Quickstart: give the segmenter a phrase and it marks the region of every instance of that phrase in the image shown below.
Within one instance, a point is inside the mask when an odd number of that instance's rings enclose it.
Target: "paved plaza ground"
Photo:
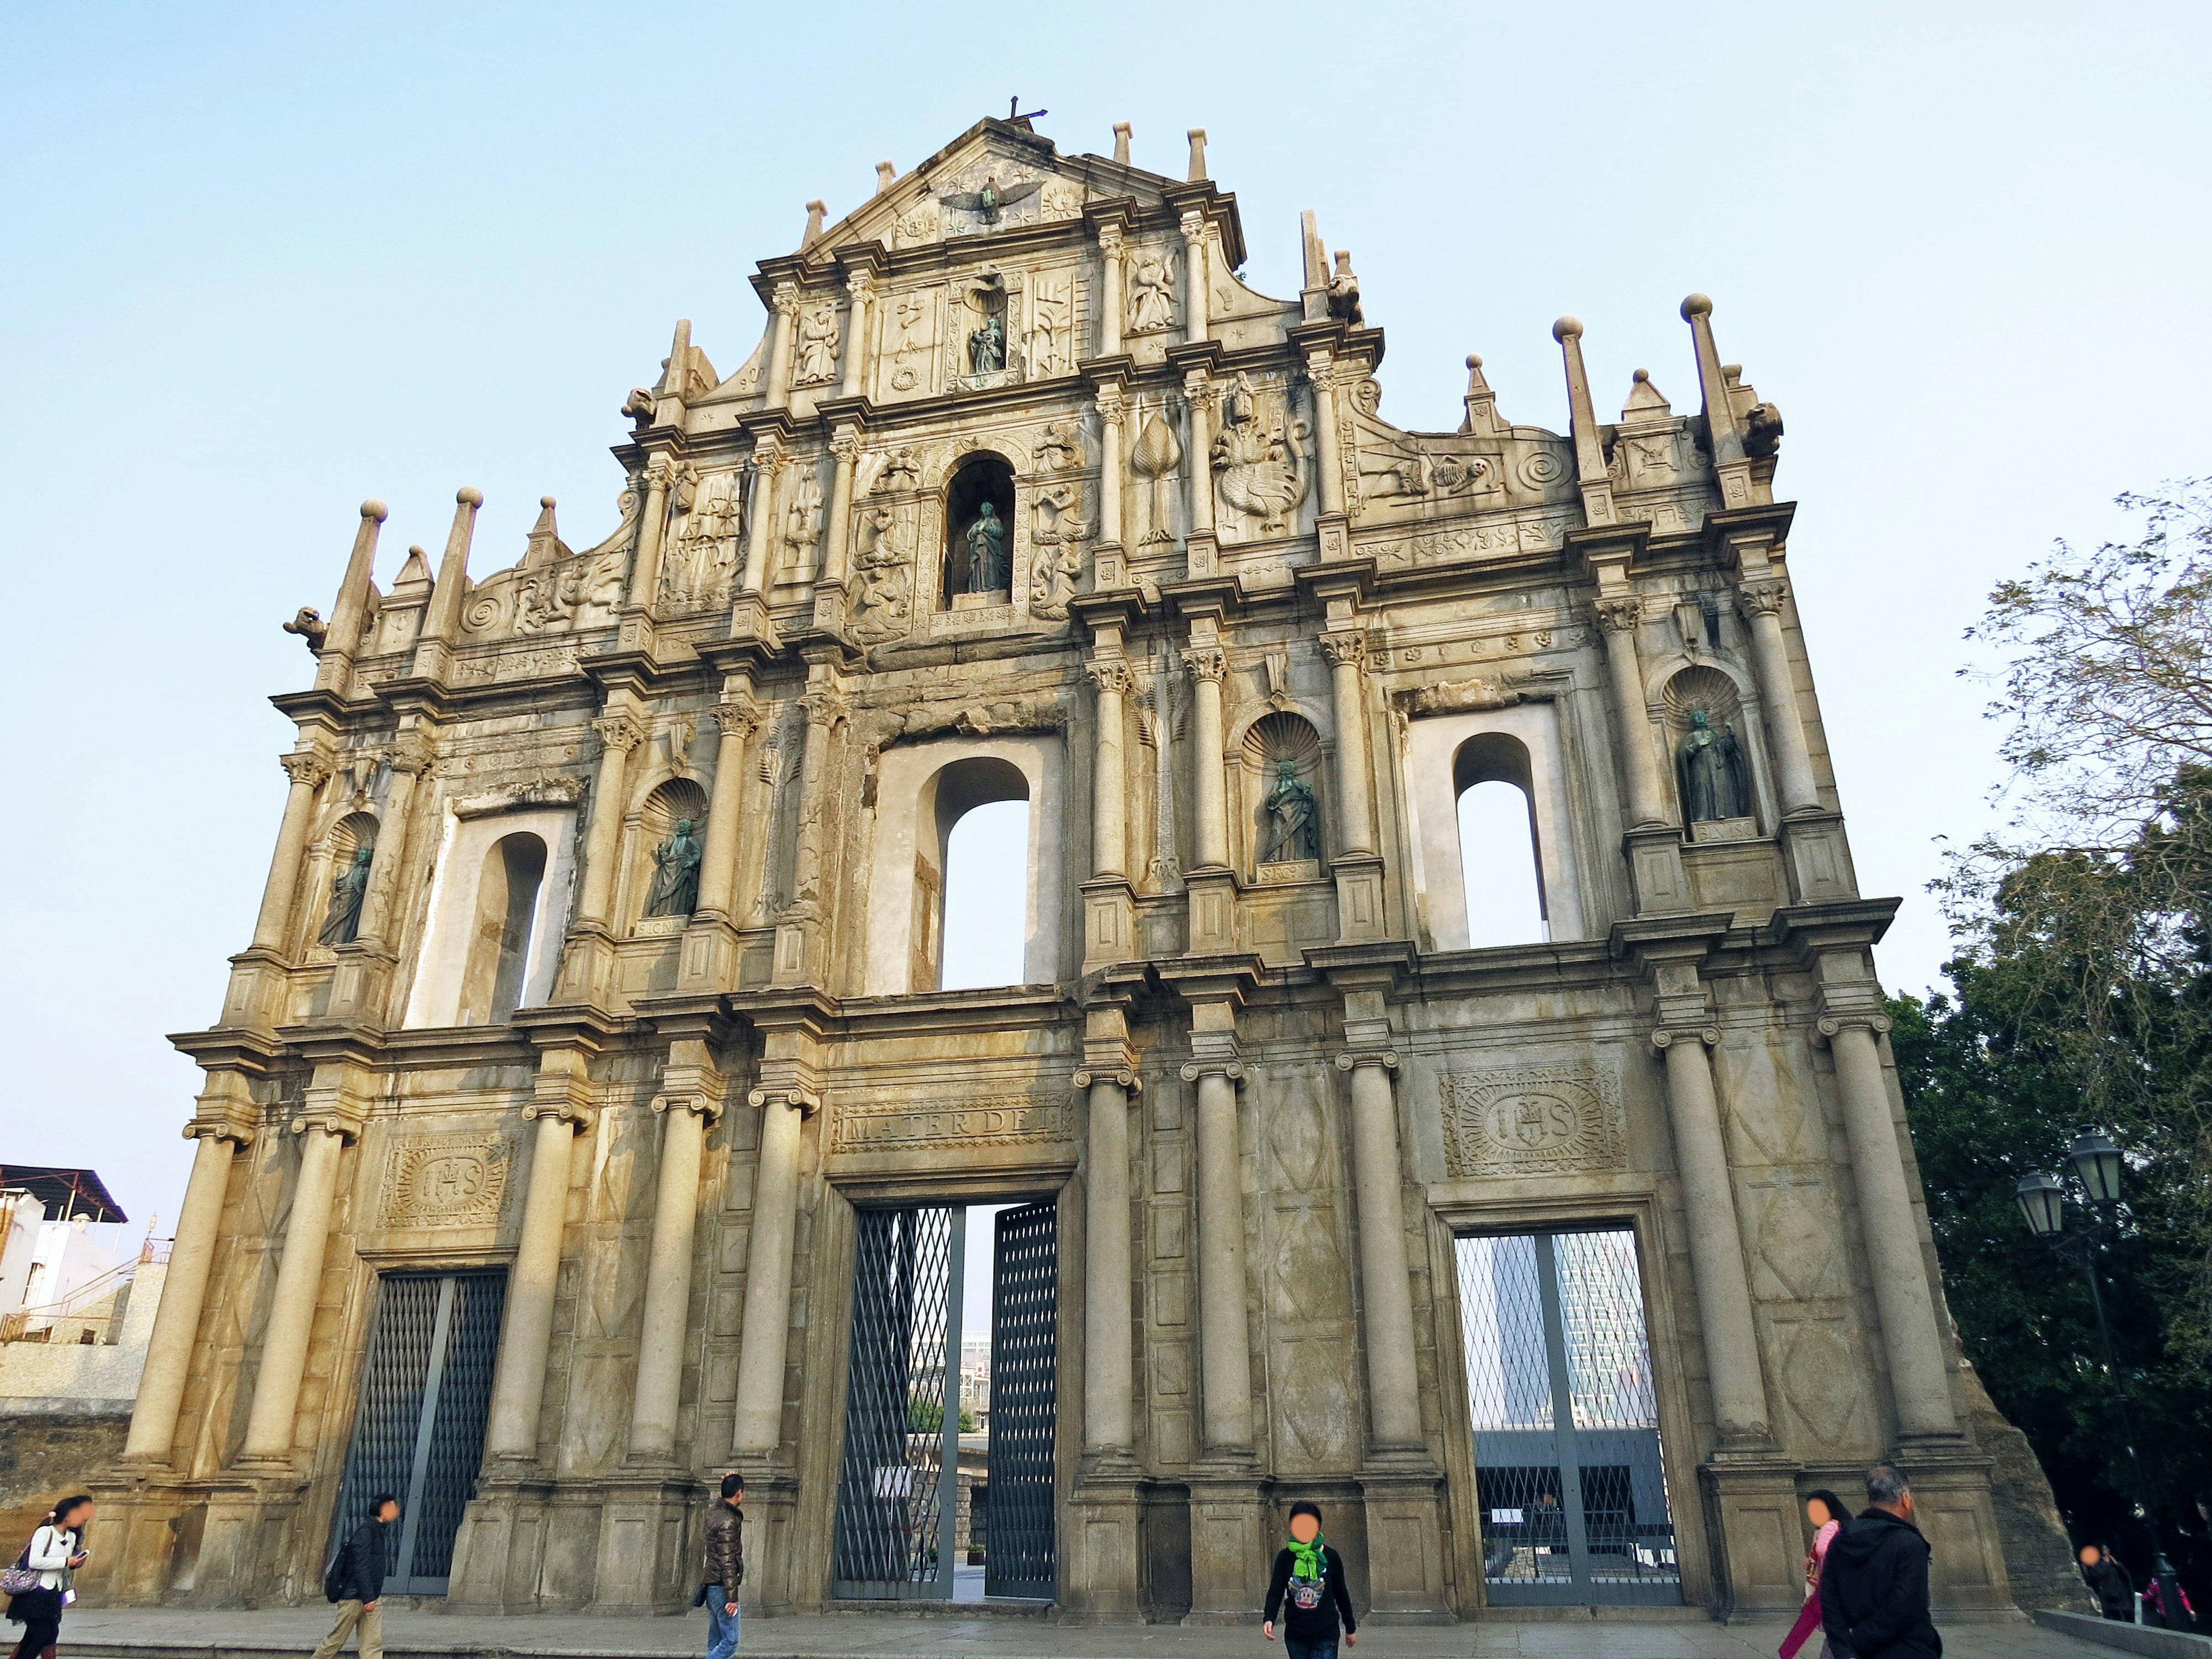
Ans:
[[[1282,1650],[1261,1640],[1257,1629],[1151,1626],[1066,1627],[1020,1616],[840,1615],[748,1620],[741,1659],[895,1659],[955,1654],[982,1659],[1267,1659]],[[1498,1618],[1449,1626],[1370,1626],[1358,1648],[1358,1659],[1468,1659],[1468,1656],[1540,1656],[1580,1659],[1765,1659],[1774,1654],[1785,1626],[1764,1623],[1723,1626],[1693,1613],[1659,1617],[1623,1610],[1620,1617]],[[616,1619],[577,1615],[455,1616],[393,1605],[384,1620],[387,1651],[396,1656],[464,1655],[469,1659],[690,1658],[705,1650],[705,1617]],[[72,1611],[64,1628],[61,1654],[111,1659],[284,1659],[310,1650],[331,1623],[326,1607],[257,1610],[95,1609]],[[2112,1659],[2113,1651],[2020,1621],[1950,1625],[1942,1629],[1948,1659]]]

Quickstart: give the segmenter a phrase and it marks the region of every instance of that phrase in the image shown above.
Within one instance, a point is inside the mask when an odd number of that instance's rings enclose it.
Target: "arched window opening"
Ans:
[[[640,817],[639,844],[643,854],[637,912],[641,918],[686,917],[697,908],[708,798],[701,786],[690,779],[672,778],[657,787],[647,799]]]
[[[973,988],[1023,983],[1028,938],[1030,807],[1027,780],[1017,766],[996,757],[977,757],[946,766],[926,787],[918,817],[912,986],[915,990]]]
[[[1546,941],[1550,937],[1528,751],[1516,738],[1498,732],[1470,738],[1455,755],[1454,775],[1469,946],[1480,948]]]
[[[335,825],[326,841],[329,877],[326,906],[318,928],[317,942],[329,947],[352,942],[357,936],[373,862],[378,822],[367,813],[352,813]]]
[[[478,886],[477,901],[456,1023],[462,1025],[504,1023],[521,1003],[537,904],[547,861],[546,843],[537,835],[521,831],[504,837],[488,850]]]
[[[1011,598],[1012,532],[1015,502],[1012,468],[1002,457],[981,451],[967,458],[954,472],[946,487],[943,605],[947,609],[1008,603]]]

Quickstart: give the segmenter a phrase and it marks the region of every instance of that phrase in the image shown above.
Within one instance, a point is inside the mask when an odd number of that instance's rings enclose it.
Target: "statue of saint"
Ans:
[[[968,592],[986,593],[1010,589],[1011,572],[1006,522],[999,518],[994,504],[988,498],[980,504],[977,516],[964,532],[968,553]]]
[[[649,916],[690,915],[697,908],[702,849],[692,833],[693,822],[689,817],[677,819],[671,835],[656,848],[653,855],[655,871],[645,913]]]
[[[1747,762],[1730,724],[1725,722],[1717,732],[1711,726],[1707,711],[1699,708],[1692,713],[1690,729],[1677,755],[1678,780],[1686,823],[1745,817],[1753,813]]]
[[[1276,785],[1263,804],[1270,823],[1268,835],[1261,862],[1317,861],[1321,856],[1317,802],[1311,790],[1297,778],[1295,764],[1285,760],[1279,763]]]
[[[1003,370],[1006,367],[1006,334],[1003,318],[995,312],[987,313],[981,327],[970,332],[969,343],[972,374],[979,374]]]
[[[356,939],[374,854],[373,844],[356,848],[351,861],[332,881],[329,909],[318,937],[319,942],[330,946],[353,942]]]

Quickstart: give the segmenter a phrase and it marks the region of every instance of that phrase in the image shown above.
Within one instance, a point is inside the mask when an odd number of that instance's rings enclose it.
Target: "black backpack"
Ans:
[[[350,1577],[352,1545],[349,1540],[333,1559],[325,1572],[323,1589],[327,1601],[335,1604],[344,1599]]]

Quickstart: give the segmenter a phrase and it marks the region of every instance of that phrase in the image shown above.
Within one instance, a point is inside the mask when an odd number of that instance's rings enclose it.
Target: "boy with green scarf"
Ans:
[[[1275,1559],[1265,1607],[1263,1636],[1273,1642],[1279,1613],[1283,1614],[1286,1659],[1334,1659],[1340,1635],[1346,1646],[1356,1645],[1356,1621],[1340,1554],[1322,1539],[1321,1510],[1311,1502],[1299,1501],[1291,1507],[1288,1540]]]

